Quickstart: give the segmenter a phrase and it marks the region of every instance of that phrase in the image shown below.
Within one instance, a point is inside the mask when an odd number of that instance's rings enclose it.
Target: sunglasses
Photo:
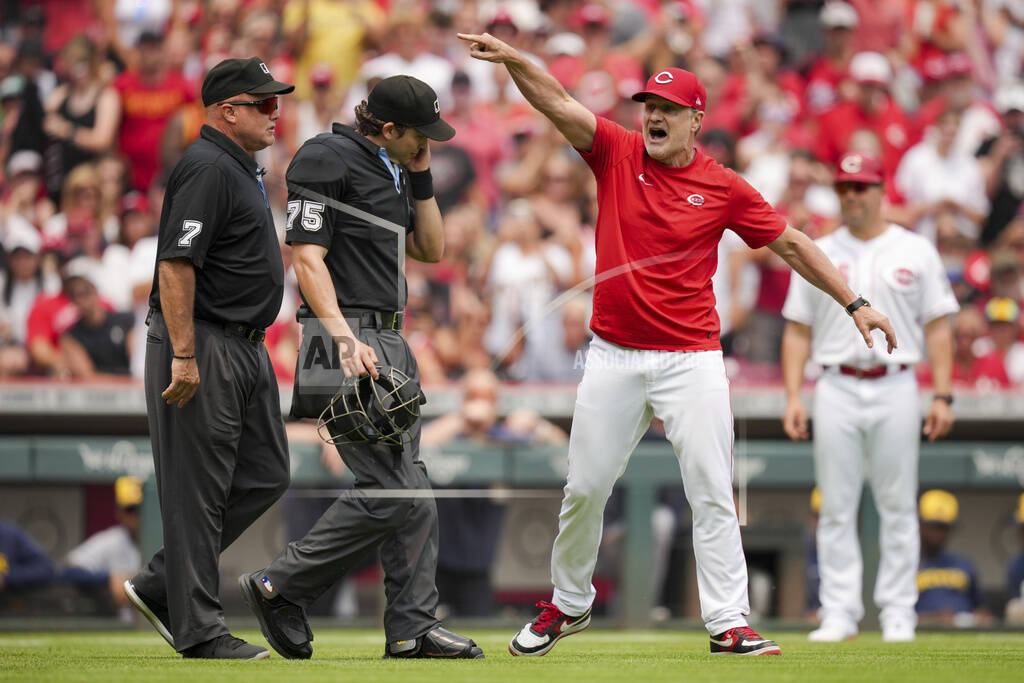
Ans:
[[[262,100],[252,101],[232,101],[220,103],[220,106],[251,106],[256,107],[259,112],[265,115],[271,115],[278,107],[278,96],[273,96]]]
[[[879,183],[853,182],[847,181],[845,182],[837,182],[834,186],[836,193],[841,195],[854,190],[857,194],[861,194],[865,192],[870,188],[879,186]]]

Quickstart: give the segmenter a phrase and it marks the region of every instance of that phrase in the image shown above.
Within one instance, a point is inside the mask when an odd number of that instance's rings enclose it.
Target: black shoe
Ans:
[[[189,647],[181,653],[184,658],[257,660],[269,657],[269,651],[264,648],[250,644],[243,640],[235,637],[230,634],[224,634],[208,641]]]
[[[272,593],[274,589],[268,578],[259,576],[260,572],[241,575],[238,580],[245,601],[258,619],[261,630],[268,643],[283,657],[289,659],[310,659],[313,651],[311,644],[313,636],[303,609],[280,595],[269,597],[265,593]]]
[[[169,645],[174,648],[173,636],[171,634],[169,626],[170,622],[169,615],[167,608],[159,605],[153,601],[145,598],[136,590],[130,578],[124,582],[123,586],[126,596],[139,612],[146,618]]]
[[[484,654],[481,648],[476,645],[474,641],[449,631],[441,627],[437,627],[428,633],[412,641],[400,641],[388,644],[385,649],[384,658],[462,658],[473,659],[484,658]]]

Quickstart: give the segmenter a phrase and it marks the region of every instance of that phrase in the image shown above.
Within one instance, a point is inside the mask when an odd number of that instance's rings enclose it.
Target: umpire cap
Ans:
[[[439,101],[434,90],[424,82],[408,75],[399,75],[386,78],[377,83],[367,97],[367,108],[374,117],[383,121],[411,127],[432,140],[447,141],[455,135],[455,130],[440,117]]]
[[[265,64],[258,56],[247,59],[232,58],[221,61],[208,72],[203,82],[201,93],[204,107],[247,92],[254,95],[269,95],[286,94],[292,92],[296,86],[276,81]]]

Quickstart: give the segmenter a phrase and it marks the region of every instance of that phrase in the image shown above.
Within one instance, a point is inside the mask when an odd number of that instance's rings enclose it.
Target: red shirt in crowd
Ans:
[[[26,339],[26,345],[30,346],[37,341],[45,341],[56,348],[60,335],[72,327],[78,319],[78,310],[64,293],[60,292],[54,295],[42,294],[37,296],[27,318]]]
[[[808,72],[807,81],[804,92],[804,103],[807,114],[814,117],[820,116],[838,104],[840,84],[848,77],[848,61],[842,64],[838,64],[823,56],[814,61]]]
[[[599,211],[596,232],[597,272],[591,328],[600,338],[625,347],[676,351],[719,350],[719,326],[711,280],[717,265],[717,247],[725,227],[737,232],[752,249],[765,246],[780,235],[787,224],[746,181],[699,151],[686,167],[669,167],[647,156],[642,135],[599,117],[592,150],[580,152],[597,178]]]
[[[818,144],[815,153],[818,159],[833,167],[848,149],[849,140],[856,131],[867,129],[874,133],[881,143],[882,161],[886,176],[886,186],[893,186],[892,180],[900,160],[909,147],[917,142],[917,130],[901,107],[890,99],[878,113],[872,114],[863,111],[857,102],[843,102],[822,116],[819,122]]]
[[[131,180],[133,188],[146,192],[160,168],[160,156],[161,140],[167,120],[183,105],[193,100],[193,89],[180,73],[167,71],[154,85],[144,83],[134,69],[122,73],[114,80],[113,85],[120,95],[122,104],[122,118],[119,141],[119,150],[131,161]]]

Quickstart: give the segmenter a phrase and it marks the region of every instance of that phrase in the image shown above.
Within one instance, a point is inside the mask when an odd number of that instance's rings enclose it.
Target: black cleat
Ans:
[[[124,582],[123,586],[126,596],[139,612],[146,618],[169,645],[174,648],[173,636],[171,634],[169,626],[170,622],[169,615],[167,608],[159,605],[154,601],[147,599],[137,592],[130,578]]]
[[[283,657],[289,659],[310,659],[313,651],[311,644],[313,636],[303,609],[280,595],[267,598],[267,593],[273,593],[273,587],[268,578],[256,573],[241,575],[238,580],[244,600],[258,619],[261,630],[268,643]]]
[[[210,659],[224,659],[255,660],[269,658],[269,651],[264,648],[250,644],[243,640],[235,637],[230,634],[224,634],[207,641],[190,647],[182,652],[183,658]]]
[[[448,658],[459,658],[474,659],[485,658],[482,650],[474,641],[447,630],[439,626],[426,634],[412,641],[400,641],[386,645],[384,658],[429,658],[433,659]]]
[[[711,636],[710,643],[710,654],[766,655],[781,655],[781,650],[776,642],[764,639],[748,626],[730,629],[720,634]]]

